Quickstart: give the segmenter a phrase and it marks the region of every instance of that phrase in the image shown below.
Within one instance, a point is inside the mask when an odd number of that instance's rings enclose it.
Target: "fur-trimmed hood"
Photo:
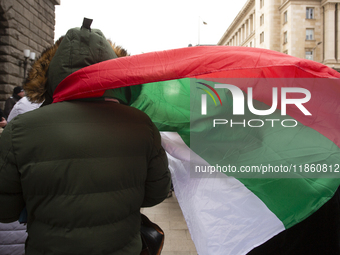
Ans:
[[[28,74],[25,84],[23,85],[26,95],[31,102],[37,103],[41,103],[47,100],[49,104],[51,103],[53,92],[58,84],[67,76],[75,71],[92,64],[118,57],[122,57],[129,56],[128,52],[120,46],[118,46],[110,40],[106,40],[104,36],[100,30],[94,29],[89,30],[82,28],[75,28],[68,31],[66,35],[59,38],[54,45],[47,47],[33,64]],[[74,45],[81,45],[75,53]],[[74,61],[75,57],[78,61],[77,66],[74,65]],[[93,53],[90,57],[85,53]],[[67,69],[61,70],[63,65]],[[95,43],[90,44],[89,41],[94,41]],[[87,38],[87,42],[83,39]],[[79,58],[79,55],[84,56]]]

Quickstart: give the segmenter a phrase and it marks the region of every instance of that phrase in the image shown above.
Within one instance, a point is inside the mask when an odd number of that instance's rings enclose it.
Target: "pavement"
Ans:
[[[181,210],[176,197],[175,192],[173,192],[173,196],[164,200],[161,204],[150,208],[142,208],[141,211],[143,213],[153,222],[160,226],[163,230],[165,235],[165,241],[163,249],[161,255],[198,255],[194,244],[191,238],[188,228]]]

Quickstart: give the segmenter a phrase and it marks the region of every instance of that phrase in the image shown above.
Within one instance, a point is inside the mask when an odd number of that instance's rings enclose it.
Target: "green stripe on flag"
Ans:
[[[239,179],[243,184],[265,203],[268,208],[282,221],[286,229],[305,219],[318,209],[333,196],[339,185],[339,179],[302,179],[304,178],[287,179],[283,178],[277,179]]]
[[[152,120],[160,131],[171,131],[178,132],[189,147],[190,145],[190,78],[185,78],[183,79],[174,80],[152,83],[143,85],[140,95],[137,99],[131,106],[132,106],[141,110],[151,117]]]
[[[198,155],[212,166],[234,166],[238,171],[241,166],[253,167],[278,167],[297,171],[290,174],[286,172],[274,172],[270,175],[255,172],[241,173],[226,173],[227,175],[235,176],[250,190],[265,203],[268,208],[282,221],[286,228],[290,227],[301,221],[314,212],[332,197],[339,184],[339,173],[310,172],[298,172],[308,166],[320,167],[326,166],[336,168],[337,161],[340,155],[340,150],[334,143],[313,129],[303,125],[296,120],[296,127],[285,127],[281,122],[286,119],[294,119],[289,116],[281,116],[279,109],[269,116],[258,116],[251,113],[245,106],[245,116],[233,116],[233,98],[228,90],[217,90],[224,106],[216,105],[211,98],[207,96],[207,115],[203,117],[201,111],[203,90],[198,89],[198,79],[183,79],[144,84],[140,96],[132,105],[148,114],[160,131],[174,131],[178,133],[194,153]],[[266,124],[261,127],[252,127],[247,124],[250,119],[262,120]],[[259,109],[268,109],[271,107],[254,99],[254,108]],[[194,172],[197,166],[192,166],[192,177],[209,178],[209,173],[204,172],[197,176]],[[219,125],[213,128],[213,119],[228,120],[227,124]],[[242,123],[230,127],[230,118],[236,123]],[[258,126],[259,121],[252,121],[252,126]],[[288,126],[295,122],[285,121],[284,124]],[[274,119],[278,121],[268,121],[264,119]],[[203,81],[212,86],[212,82]]]

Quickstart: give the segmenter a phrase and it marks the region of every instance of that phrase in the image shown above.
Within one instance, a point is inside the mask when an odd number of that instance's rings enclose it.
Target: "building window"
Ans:
[[[260,0],[260,7],[261,9],[264,5],[264,0]]]
[[[261,27],[264,23],[264,15],[263,13],[260,17],[260,25]]]
[[[308,7],[306,9],[306,19],[314,19],[314,8]]]
[[[288,15],[286,10],[284,13],[283,20],[283,24],[287,23],[288,19]]]
[[[288,41],[287,35],[287,31],[283,33],[285,34],[283,36],[284,40],[283,42],[285,45]]]
[[[308,29],[307,27],[306,32],[306,40],[314,40],[314,29]]]
[[[264,33],[263,31],[260,35],[260,43],[263,43],[264,41]]]
[[[312,60],[313,60],[313,51],[311,50],[306,50],[305,53],[305,59]]]
[[[283,53],[288,55],[288,50],[285,50]]]
[[[252,43],[251,41],[249,47],[252,47]]]

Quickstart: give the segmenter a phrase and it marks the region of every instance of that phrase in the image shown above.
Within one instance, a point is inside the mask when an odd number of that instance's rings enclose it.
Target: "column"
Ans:
[[[247,24],[247,38],[249,36],[251,32],[250,25],[250,19],[248,18],[246,22]]]
[[[241,44],[240,45],[243,43],[244,39],[244,25],[241,25],[240,31],[241,35]]]
[[[252,33],[253,31],[253,18],[251,14],[249,17],[249,33]]]
[[[246,38],[246,25],[244,24],[242,25],[243,31],[243,35],[242,33],[243,37],[243,41],[242,39],[243,43]]]
[[[256,23],[255,25],[256,21],[255,18],[255,13],[254,13],[250,16],[252,16],[252,31],[255,31]]]
[[[255,14],[254,12],[251,16],[251,31],[254,32],[255,30]]]
[[[325,57],[324,62],[325,64],[329,63],[333,63],[336,61],[335,58],[335,3],[328,3],[323,6],[324,8],[324,18],[325,22],[324,27],[324,35],[325,45],[324,43],[325,49]]]
[[[241,46],[243,40],[242,31],[242,26],[239,30],[240,36],[240,40],[239,45]]]
[[[239,46],[241,46],[242,40],[242,27],[240,27],[239,30]]]
[[[340,60],[340,5],[338,2],[337,7],[337,54],[336,58],[339,62]]]

